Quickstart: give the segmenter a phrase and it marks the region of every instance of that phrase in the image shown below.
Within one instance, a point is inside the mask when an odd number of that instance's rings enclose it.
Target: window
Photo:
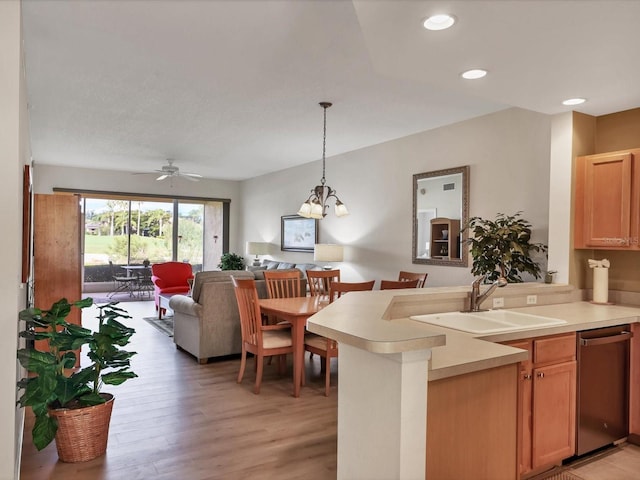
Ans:
[[[152,264],[169,261],[183,261],[191,264],[194,272],[209,268],[215,268],[220,257],[227,233],[224,228],[224,213],[223,202],[191,199],[142,198],[111,195],[95,196],[82,196],[82,205],[84,224],[83,249],[84,259],[84,284],[100,282],[110,282],[113,274],[112,268],[118,269],[122,266],[140,264],[147,260]],[[205,241],[205,233],[210,240],[208,245]],[[125,273],[118,270],[117,274]],[[212,218],[205,219],[205,215]]]

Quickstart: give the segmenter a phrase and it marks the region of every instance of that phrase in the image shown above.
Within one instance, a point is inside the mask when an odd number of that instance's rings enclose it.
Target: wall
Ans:
[[[552,120],[550,154],[550,193],[549,204],[554,206],[549,211],[549,233],[548,270],[556,272],[553,281],[559,283],[569,283],[570,275],[571,218],[572,212],[571,204],[573,196],[571,190],[567,185],[571,185],[571,181],[573,173],[572,162],[572,153],[573,121],[572,112],[555,115]]]
[[[597,117],[579,114],[574,115],[574,156],[593,154],[640,147],[640,108],[630,110]],[[609,251],[603,250],[575,250],[573,255],[574,263],[574,276],[571,282],[578,287],[588,289],[592,287],[592,272],[587,265],[587,260],[591,258],[596,259],[608,258],[612,265],[609,272],[609,289],[631,292],[640,292],[640,279],[637,274],[640,269],[640,252]]]
[[[497,212],[510,214],[519,211],[534,225],[533,241],[547,243],[549,207],[549,153],[551,117],[522,109],[512,108],[500,112],[417,134],[327,159],[326,176],[328,185],[336,189],[340,198],[349,208],[350,216],[337,219],[332,211],[320,223],[320,242],[345,244],[345,261],[338,265],[345,281],[397,278],[398,270],[425,271],[429,273],[427,286],[469,284],[472,280],[469,268],[416,265],[411,264],[412,206],[412,174],[466,165],[470,165],[470,212],[471,216],[494,217]],[[272,258],[296,262],[312,262],[311,254],[280,251],[280,216],[295,213],[311,188],[318,183],[322,172],[321,161],[315,162],[245,181],[241,184],[242,216],[239,236],[245,241],[264,241],[273,243]],[[327,152],[331,152],[331,135],[327,139]],[[238,251],[244,253],[241,244],[237,244]]]
[[[172,184],[168,181],[157,182],[154,175],[133,175],[127,172],[52,166],[46,165],[38,165],[36,157],[34,161],[34,192],[51,194],[54,187],[71,189],[167,195],[230,199],[230,245],[238,244],[238,220],[242,216],[239,199],[240,191],[240,182],[234,181],[203,179],[198,182],[193,182],[180,179],[175,179]],[[204,242],[214,242],[214,238],[207,238]]]
[[[22,232],[22,189],[23,167],[29,157],[28,145],[28,125],[26,107],[26,91],[21,65],[21,8],[19,0],[0,1],[0,89],[0,155],[3,172],[3,186],[0,192],[0,202],[2,206],[2,226],[5,232]],[[0,337],[0,364],[4,366],[0,371],[0,464],[0,480],[14,479],[19,471],[19,461],[23,412],[16,409],[16,384],[18,369],[16,357],[18,324],[17,319],[18,313],[25,305],[25,290],[21,280],[21,234],[0,235],[0,261],[3,273],[0,277],[0,303],[3,307],[1,317],[4,332]]]

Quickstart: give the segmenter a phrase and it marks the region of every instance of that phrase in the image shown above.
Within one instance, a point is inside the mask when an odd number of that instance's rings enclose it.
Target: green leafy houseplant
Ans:
[[[34,444],[39,451],[47,446],[55,437],[58,427],[56,419],[49,415],[49,409],[69,408],[74,409],[105,403],[105,394],[99,393],[103,384],[118,385],[138,375],[129,370],[131,357],[136,354],[119,348],[127,345],[135,330],[120,323],[117,319],[130,318],[126,311],[119,308],[113,303],[98,306],[98,327],[96,332],[65,320],[73,307],[84,308],[91,306],[94,301],[90,298],[70,303],[64,298],[53,304],[49,310],[31,308],[20,311],[19,318],[26,322],[25,330],[20,332],[20,336],[29,340],[48,340],[48,351],[40,351],[29,345],[17,351],[19,362],[31,375],[18,381],[18,386],[23,392],[18,401],[21,406],[31,406],[35,416],[35,423],[32,431]],[[75,351],[83,346],[87,345],[90,364],[78,371],[73,371],[76,361]]]
[[[222,270],[243,270],[245,266],[244,263],[244,258],[234,253],[226,253],[221,256],[220,264],[219,262],[218,267]]]
[[[515,283],[523,282],[521,273],[527,273],[538,279],[541,275],[541,269],[537,262],[532,259],[532,254],[547,251],[547,246],[541,243],[531,243],[531,223],[521,218],[522,212],[518,212],[513,215],[498,213],[494,221],[472,216],[468,223],[469,235],[468,243],[471,247],[471,254],[473,259],[472,274],[480,276],[487,275],[487,281],[495,281],[501,276],[506,278],[508,282]]]

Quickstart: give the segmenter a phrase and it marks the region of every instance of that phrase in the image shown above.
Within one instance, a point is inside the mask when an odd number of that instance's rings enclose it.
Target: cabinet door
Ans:
[[[576,362],[572,361],[533,369],[532,459],[533,468],[551,464],[573,455],[575,451],[575,410],[576,388]]]
[[[584,223],[583,227],[584,243],[586,247],[624,247],[629,246],[631,233],[631,197],[632,175],[632,153],[617,153],[584,157],[578,161],[583,161],[584,177]]]

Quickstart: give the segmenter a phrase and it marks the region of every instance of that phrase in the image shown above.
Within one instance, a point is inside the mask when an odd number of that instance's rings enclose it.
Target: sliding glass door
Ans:
[[[140,265],[148,261],[150,264],[171,261],[183,261],[191,264],[194,272],[202,270],[204,255],[205,203],[210,210],[212,202],[203,202],[172,199],[152,200],[145,198],[83,198],[84,228],[84,283],[109,282],[114,275],[122,275],[126,273],[122,267],[128,265]],[[222,203],[213,202],[221,212]]]

